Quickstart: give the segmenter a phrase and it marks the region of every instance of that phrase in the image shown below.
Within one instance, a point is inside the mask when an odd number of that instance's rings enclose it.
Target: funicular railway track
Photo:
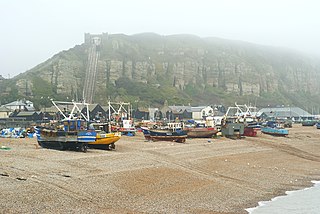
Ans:
[[[83,91],[83,99],[88,103],[92,103],[95,90],[96,75],[98,62],[100,56],[100,52],[98,48],[96,47],[101,43],[93,42],[89,49],[87,66],[86,70],[86,74]]]

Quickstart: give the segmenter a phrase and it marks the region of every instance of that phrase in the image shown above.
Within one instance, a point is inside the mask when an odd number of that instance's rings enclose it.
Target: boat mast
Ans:
[[[76,109],[84,119],[85,119],[88,123],[90,119],[89,110],[89,104],[84,102],[82,103],[78,103],[73,101],[71,102],[57,101],[53,101],[53,99],[50,100],[57,109],[63,116],[65,120],[70,120],[74,118],[74,113]],[[66,116],[63,112],[59,107],[57,104],[64,105],[64,104],[69,105],[73,105],[73,107],[69,115],[70,116]],[[78,107],[81,106],[86,106],[87,114],[87,116],[82,113],[80,108]]]

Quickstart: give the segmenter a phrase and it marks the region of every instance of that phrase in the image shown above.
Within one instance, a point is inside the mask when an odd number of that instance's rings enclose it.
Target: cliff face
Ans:
[[[206,38],[202,39],[191,35],[161,36],[154,34],[141,34],[131,36],[102,34],[101,41],[100,57],[97,64],[95,93],[94,100],[100,102],[113,95],[107,90],[111,86],[116,86],[118,79],[125,78],[133,82],[165,88],[172,87],[186,96],[190,96],[190,100],[197,100],[187,91],[194,89],[201,91],[212,91],[212,97],[218,91],[234,96],[252,96],[259,97],[281,91],[293,94],[298,92],[307,93],[311,95],[318,95],[319,90],[320,70],[319,63],[314,60],[287,50],[274,49],[242,42],[231,41],[213,38]],[[47,83],[53,93],[81,99],[87,60],[88,42],[66,51],[64,51],[16,78],[20,90],[25,91],[26,84],[33,96],[37,96],[35,89],[37,84],[32,77],[36,76]]]
[[[159,76],[166,76],[168,82],[172,83],[177,89],[184,90],[187,84],[196,85],[199,87],[209,86],[222,88],[228,92],[241,95],[252,94],[259,96],[263,92],[273,92],[281,88],[289,92],[294,92],[298,90],[312,93],[318,91],[319,87],[319,65],[316,65],[302,56],[292,54],[287,51],[275,50],[238,42],[229,42],[212,39],[202,39],[190,36],[174,36],[164,37],[148,35],[141,35],[129,37],[112,35],[103,41],[105,45],[103,58],[101,60],[101,73],[106,70],[110,81],[113,83],[121,76],[125,76],[136,81],[147,83]],[[108,65],[103,62],[103,59],[107,61]],[[106,67],[110,69],[102,69]]]

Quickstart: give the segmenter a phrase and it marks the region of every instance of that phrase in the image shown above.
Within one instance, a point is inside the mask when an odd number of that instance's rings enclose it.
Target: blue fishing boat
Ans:
[[[61,149],[59,150],[73,149],[81,151],[86,152],[88,148],[99,148],[111,150],[111,149],[115,149],[114,143],[120,139],[119,135],[115,133],[109,133],[108,128],[110,124],[100,123],[89,123],[89,119],[88,104],[83,103],[67,102],[58,102],[65,104],[74,105],[74,106],[71,112],[68,116],[56,105],[57,101],[56,102],[52,101],[55,107],[59,110],[60,114],[65,118],[57,123],[53,123],[43,127],[36,127],[37,140],[39,145],[44,148]],[[78,115],[74,113],[77,109],[81,113],[79,106],[78,105],[87,105],[87,111],[86,115],[82,114]]]
[[[81,120],[68,120],[63,122],[63,127],[60,126],[56,127],[36,127],[37,136],[37,140],[39,145],[44,148],[50,148],[63,150],[70,149],[75,149],[83,152],[87,151],[89,141],[90,142],[95,142],[97,134],[94,130],[84,130],[83,127],[85,121]]]
[[[286,129],[274,127],[262,127],[261,130],[261,132],[266,134],[278,136],[287,136],[289,133],[290,132]]]
[[[143,133],[146,140],[151,140],[150,133],[150,132],[149,128],[145,127],[141,127],[141,129]]]

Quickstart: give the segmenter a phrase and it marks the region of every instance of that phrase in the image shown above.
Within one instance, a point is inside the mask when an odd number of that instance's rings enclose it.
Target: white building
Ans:
[[[1,106],[0,109],[0,118],[8,118],[10,113],[12,112],[10,109],[4,106]]]
[[[35,110],[32,102],[28,100],[19,100],[3,105],[4,106],[12,111],[18,110],[21,111],[33,111]]]
[[[210,117],[214,116],[214,112],[212,107],[208,106],[200,106],[198,107],[191,107],[191,109],[190,109],[192,113],[192,119],[196,120],[200,120],[206,118],[206,117]]]

